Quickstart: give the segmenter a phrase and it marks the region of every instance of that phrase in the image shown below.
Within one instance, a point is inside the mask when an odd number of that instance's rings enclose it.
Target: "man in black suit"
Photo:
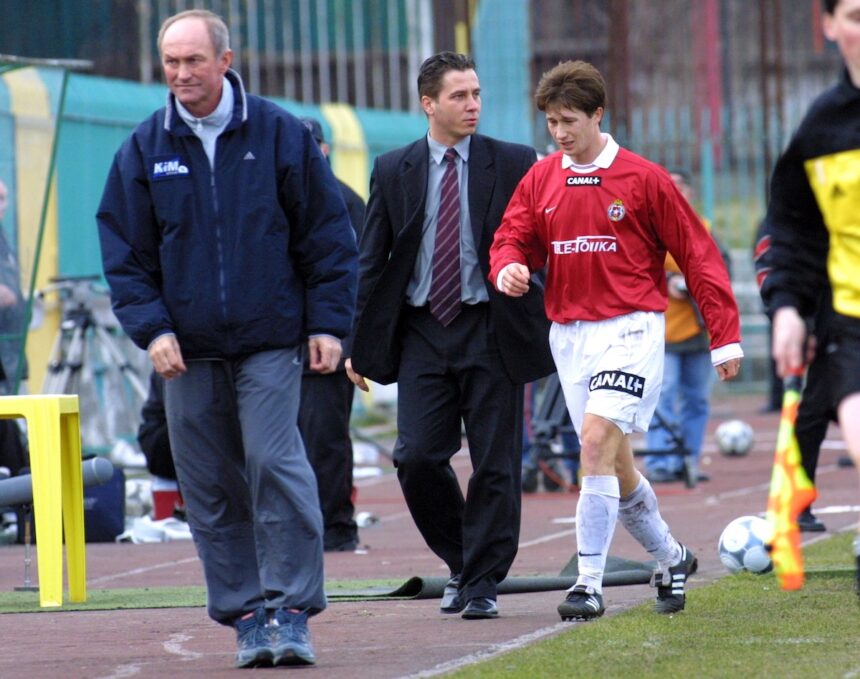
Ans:
[[[407,505],[426,543],[449,567],[451,576],[440,606],[443,613],[461,613],[465,619],[497,618],[497,584],[506,576],[517,551],[519,537],[523,385],[554,370],[548,347],[548,326],[538,285],[526,299],[505,298],[489,284],[489,248],[508,201],[521,177],[536,160],[535,150],[475,134],[481,108],[480,88],[473,61],[465,55],[443,52],[427,59],[419,70],[418,90],[429,125],[429,135],[407,146],[376,158],[360,255],[360,283],[355,339],[346,370],[355,384],[367,391],[363,375],[382,384],[398,381],[398,440],[393,456]],[[464,424],[473,469],[465,499],[449,461],[461,446],[461,419]]]

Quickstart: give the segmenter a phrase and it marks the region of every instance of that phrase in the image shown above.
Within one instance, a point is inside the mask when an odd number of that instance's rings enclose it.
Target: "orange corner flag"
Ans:
[[[801,464],[801,456],[795,433],[795,426],[799,404],[801,399],[802,373],[786,378],[766,515],[771,531],[771,539],[768,545],[778,580],[783,590],[799,590],[804,584],[803,556],[800,544],[800,534],[797,522],[797,516],[815,500],[817,493]]]

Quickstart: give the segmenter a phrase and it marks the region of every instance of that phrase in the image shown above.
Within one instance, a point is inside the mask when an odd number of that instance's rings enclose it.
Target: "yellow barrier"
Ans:
[[[33,485],[33,505],[36,527],[40,607],[62,606],[63,601],[63,537],[65,533],[69,596],[71,602],[86,602],[86,575],[81,444],[78,395],[25,395],[0,397],[0,418],[25,418],[27,423],[31,472]]]

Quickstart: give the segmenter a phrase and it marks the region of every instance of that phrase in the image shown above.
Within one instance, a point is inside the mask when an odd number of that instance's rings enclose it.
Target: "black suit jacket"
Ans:
[[[360,245],[359,284],[356,327],[351,357],[355,372],[386,385],[397,380],[400,355],[400,321],[405,303],[407,286],[414,268],[421,241],[428,179],[429,148],[425,137],[409,145],[379,156],[374,163],[364,231]],[[531,147],[503,142],[477,134],[472,136],[469,154],[469,209],[475,244],[489,297],[489,311],[505,370],[514,383],[527,383],[555,371],[548,345],[549,323],[545,316],[542,287],[534,283],[522,298],[510,298],[496,291],[487,279],[489,272],[489,249],[508,202],[519,181],[537,158]]]

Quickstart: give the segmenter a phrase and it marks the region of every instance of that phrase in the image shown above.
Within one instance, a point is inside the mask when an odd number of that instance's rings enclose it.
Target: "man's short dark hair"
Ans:
[[[543,74],[536,90],[535,97],[537,108],[541,111],[545,111],[549,108],[560,107],[572,110],[577,109],[591,117],[598,108],[606,108],[606,92],[604,80],[599,71],[592,64],[582,61],[564,61]]]
[[[822,0],[822,4],[824,12],[831,15],[835,12],[836,8],[841,0]]]
[[[471,57],[466,55],[449,51],[444,51],[430,57],[424,61],[419,70],[417,81],[419,97],[427,96],[431,99],[437,99],[442,87],[442,79],[446,73],[453,70],[460,71],[475,70],[475,64]]]
[[[319,144],[325,143],[325,139],[321,123],[316,118],[310,117],[302,117],[300,119],[304,126],[309,130],[316,141]]]

